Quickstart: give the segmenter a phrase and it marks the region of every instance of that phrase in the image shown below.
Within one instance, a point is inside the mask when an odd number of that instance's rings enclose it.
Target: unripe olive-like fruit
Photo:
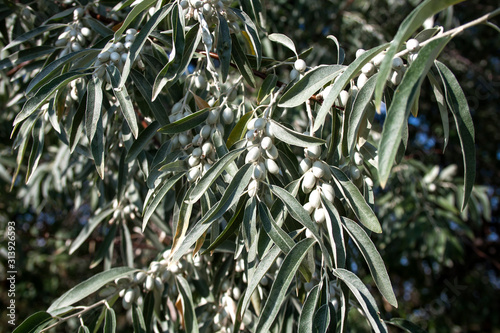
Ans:
[[[149,291],[153,290],[154,286],[154,280],[153,276],[149,275],[148,275],[144,284],[145,289],[148,291]]]
[[[257,118],[254,123],[255,129],[259,129],[259,130],[264,128],[267,122],[265,119],[261,118]]]
[[[321,187],[322,192],[325,197],[328,201],[333,203],[335,198],[335,193],[333,187],[329,184],[327,183],[323,183]]]
[[[299,73],[296,69],[292,69],[290,72],[290,80],[292,80],[292,81],[296,79],[299,75]]]
[[[262,148],[266,150],[271,149],[273,145],[272,139],[271,138],[266,136],[267,137],[262,138],[261,143],[260,143]]]
[[[208,155],[212,152],[214,148],[212,143],[208,142],[205,142],[202,147],[202,154],[206,156],[207,155]]]
[[[257,137],[255,130],[251,129],[253,130],[248,130],[245,135],[245,138],[249,141],[251,141],[248,143],[252,144],[252,143]]]
[[[219,116],[219,110],[217,109],[213,109],[211,110],[210,110],[206,121],[207,123],[212,125],[217,123]]]
[[[316,183],[316,178],[312,172],[307,172],[304,176],[303,180],[302,181],[302,189],[304,193],[310,193],[314,187]]]
[[[137,30],[132,28],[130,28],[126,30],[126,34],[129,35],[133,35],[137,34]]]
[[[313,212],[314,208],[310,203],[311,202],[306,202],[303,206],[303,207],[310,215]]]
[[[247,129],[249,130],[251,130],[255,129],[255,123],[257,119],[258,118],[252,118],[247,124]]]
[[[266,176],[266,171],[265,166],[263,169],[260,164],[259,164],[255,166],[253,171],[252,178],[256,180],[264,180]]]
[[[171,113],[174,114],[175,114],[181,111],[183,103],[181,102],[183,101],[180,101],[178,102],[173,105]]]
[[[358,49],[356,52],[356,58],[358,58],[367,51],[363,49]]]
[[[105,51],[98,54],[97,59],[101,62],[105,62],[109,60],[109,52],[107,51]]]
[[[309,238],[313,238],[314,236],[314,234],[308,229],[306,229],[305,234],[306,237]]]
[[[196,148],[194,148],[192,152],[192,156],[198,158],[200,158],[202,154],[202,149],[198,147]]]
[[[134,276],[134,282],[138,283],[142,283],[145,279],[147,276],[147,274],[141,271],[139,272],[137,272]]]
[[[375,70],[375,66],[371,63],[369,62],[362,67],[361,72],[365,74],[365,75],[369,77],[374,74]]]
[[[273,124],[271,122],[267,122],[265,128],[265,135],[271,138],[274,138],[275,136],[273,130]]]
[[[304,158],[299,164],[299,168],[302,174],[304,174],[312,167],[312,163],[310,159],[308,158]]]
[[[131,303],[134,301],[135,297],[135,290],[132,288],[128,288],[130,289],[127,289],[123,297],[126,302]]]
[[[122,306],[125,310],[129,310],[130,309],[132,304],[131,303],[126,301],[124,297],[122,300]]]
[[[312,171],[315,177],[319,179],[323,177],[325,173],[325,167],[324,167],[322,162],[320,161],[315,161],[312,167]]]
[[[205,89],[207,83],[205,77],[201,75],[198,75],[195,77],[194,84],[197,89]]]
[[[232,123],[234,119],[234,115],[233,111],[230,107],[226,107],[223,111],[222,113],[222,117],[224,121],[225,124],[230,124]]]
[[[121,60],[124,64],[126,62],[128,55],[127,53],[122,53],[121,56]]]
[[[203,6],[203,2],[199,0],[190,0],[190,2],[191,6],[197,9],[202,7]]]
[[[71,46],[71,50],[74,52],[76,52],[82,50],[82,49],[81,45],[77,42],[72,42]]]
[[[232,295],[234,299],[234,300],[238,301],[241,296],[241,292],[239,288],[237,287],[233,287],[232,291]]]
[[[297,59],[294,64],[294,69],[298,71],[299,72],[304,72],[306,70],[307,66],[306,62],[302,59]]]
[[[212,14],[212,10],[213,10],[211,5],[209,3],[205,3],[203,6],[203,14],[207,16],[211,15]]]
[[[120,58],[120,54],[117,52],[112,52],[110,55],[110,60],[114,62],[115,63],[119,62]]]
[[[354,159],[353,157],[355,165],[359,166],[363,164],[363,157],[359,152],[355,152],[354,155]]]
[[[191,169],[190,169],[187,175],[187,179],[189,182],[193,182],[194,181],[199,177],[200,173],[200,169],[199,167],[195,167]]]
[[[392,84],[396,86],[400,84],[402,79],[403,74],[399,71],[395,70],[393,70],[391,74],[390,81]]]
[[[164,289],[164,285],[163,282],[160,277],[156,277],[154,280],[154,289],[158,291],[160,293],[162,293]]]
[[[360,178],[361,174],[360,170],[355,166],[351,166],[350,168],[350,172],[352,179],[356,180]]]
[[[124,50],[124,48],[123,43],[119,42],[117,42],[113,44],[114,48],[115,51],[120,53],[120,52]]]
[[[338,98],[340,106],[342,107],[346,107],[349,97],[349,92],[345,91],[347,90],[342,90],[340,93]]]
[[[194,167],[198,165],[199,163],[200,165],[200,159],[199,157],[191,156],[188,159],[188,163],[189,167]]]
[[[311,159],[316,159],[320,157],[321,153],[321,148],[318,144],[317,146],[313,146],[305,149],[305,156]]]
[[[64,46],[66,46],[68,42],[68,39],[64,38],[61,38],[57,40],[56,39],[55,46],[59,47]]]
[[[74,18],[77,19],[82,17],[84,13],[84,12],[83,8],[76,8],[73,13]]]
[[[204,175],[209,169],[210,169],[212,165],[208,163],[205,163],[203,166],[203,171],[202,171]]]
[[[403,60],[399,57],[395,57],[394,59],[393,57],[392,64],[392,68],[395,69],[399,69],[403,67]]]
[[[128,42],[134,42],[136,37],[134,36],[136,35],[128,34],[127,34],[125,38],[125,42],[127,43]]]
[[[373,187],[374,183],[373,185],[373,180],[371,178],[367,177],[365,178],[365,182],[369,187]]]
[[[188,1],[184,0],[179,3],[179,4],[182,9],[186,9],[190,6],[189,5]]]
[[[271,159],[266,159],[265,161],[265,165],[268,171],[272,174],[278,174],[279,172],[279,167],[275,161]]]
[[[378,53],[372,60],[373,64],[377,67],[380,67],[385,57],[385,53]]]
[[[358,78],[356,82],[357,87],[360,89],[365,85],[368,80],[368,77],[363,73],[361,73]]]
[[[97,69],[95,72],[95,76],[99,77],[97,78],[102,78],[104,76],[105,72],[105,68],[106,67],[102,66],[98,68]]]
[[[406,47],[409,52],[415,52],[419,50],[420,44],[418,40],[414,39],[409,39],[406,43]]]
[[[200,132],[200,136],[204,139],[206,140],[207,139],[210,137],[211,131],[212,129],[210,125],[207,124],[203,126]]]
[[[324,209],[322,208],[317,208],[314,212],[314,219],[316,222],[317,223],[322,223],[324,222],[326,218]]]
[[[182,146],[186,146],[189,142],[190,141],[188,135],[184,133],[182,133],[178,135],[179,141],[179,142],[181,145]]]
[[[274,144],[271,148],[265,151],[268,158],[275,160],[278,158],[279,154],[278,150]]]
[[[317,189],[312,191],[311,192],[309,196],[309,202],[313,208],[317,208],[321,206],[321,197],[320,193]]]
[[[245,163],[252,163],[258,161],[258,160],[261,156],[261,149],[258,147],[252,147],[248,152],[245,159]]]
[[[249,183],[248,188],[248,194],[250,197],[254,197],[256,195],[258,187],[258,181],[254,180],[253,180]]]

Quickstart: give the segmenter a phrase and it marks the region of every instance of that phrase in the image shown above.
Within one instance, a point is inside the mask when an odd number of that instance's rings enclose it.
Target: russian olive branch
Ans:
[[[102,300],[89,306],[84,306],[76,307],[82,309],[81,311],[77,312],[66,317],[59,317],[55,316],[55,319],[57,319],[57,322],[41,330],[40,329],[40,333],[46,332],[64,322],[68,321],[69,319],[77,317],[81,318],[82,317],[80,316],[89,311],[102,305],[104,305],[108,307],[109,308],[107,301],[113,297],[115,296],[111,296],[110,298]]]
[[[420,47],[424,46],[429,43],[437,39],[448,36],[454,37],[458,34],[473,26],[478,25],[484,23],[490,26],[487,21],[492,18],[496,16],[500,15],[500,8],[495,10],[476,19],[460,26],[443,33],[439,34],[420,43]],[[395,57],[400,57],[405,55],[411,52],[407,49],[404,49],[395,55]]]

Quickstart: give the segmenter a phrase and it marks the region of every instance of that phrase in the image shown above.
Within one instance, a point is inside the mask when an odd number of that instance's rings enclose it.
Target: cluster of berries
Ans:
[[[82,50],[86,46],[88,42],[92,37],[92,31],[88,28],[82,25],[81,19],[84,14],[84,10],[81,8],[76,8],[73,13],[73,22],[68,26],[64,30],[59,36],[55,43],[55,46],[60,47],[64,47],[59,56],[62,57],[72,52],[76,52]]]

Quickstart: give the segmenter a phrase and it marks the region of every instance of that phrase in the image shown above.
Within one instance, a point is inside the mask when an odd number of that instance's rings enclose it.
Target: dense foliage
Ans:
[[[22,252],[36,251],[37,256],[19,256],[23,278],[36,284],[20,283],[18,305],[41,296],[50,307],[29,317],[16,331],[29,332],[30,328],[91,331],[149,331],[226,332],[233,331],[266,332],[387,331],[390,326],[417,333],[421,330],[407,318],[437,331],[452,323],[429,319],[441,316],[440,309],[421,310],[440,292],[421,293],[425,279],[444,283],[452,292],[455,285],[440,273],[461,263],[483,222],[492,219],[487,187],[473,186],[476,172],[475,135],[467,98],[452,70],[437,58],[464,26],[447,23],[445,29],[428,20],[438,13],[452,21],[451,6],[461,1],[427,0],[394,16],[390,35],[367,24],[364,18],[349,13],[349,1],[321,12],[321,1],[288,8],[300,30],[279,18],[287,13],[288,2],[264,6],[258,1],[105,1],[76,4],[39,1],[33,4],[2,3],[1,99],[5,110],[2,133],[12,133],[15,160],[6,146],[1,152],[0,175],[22,201],[3,206],[2,220],[16,220]],[[414,146],[411,126],[418,123],[440,127],[440,148],[459,147],[452,165],[440,165],[405,157],[406,148]],[[344,18],[345,24],[309,29],[320,13]],[[411,292],[426,300],[419,312],[407,303],[396,309]],[[487,22],[500,12],[494,7],[477,14],[475,25]],[[45,270],[42,279],[29,278],[41,269]],[[357,10],[370,12],[368,1]]]

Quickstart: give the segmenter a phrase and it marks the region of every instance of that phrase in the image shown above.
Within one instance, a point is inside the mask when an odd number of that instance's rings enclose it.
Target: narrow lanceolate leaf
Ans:
[[[364,226],[370,230],[377,233],[381,233],[382,231],[379,221],[371,208],[366,202],[363,196],[358,189],[341,170],[336,167],[332,166],[330,168],[337,184],[347,202],[357,217]]]
[[[65,24],[48,24],[50,25],[45,25],[35,28],[24,34],[18,37],[3,48],[3,52],[17,45],[19,45],[26,42],[31,40],[35,37],[43,33],[56,29],[67,27],[67,25]]]
[[[346,255],[345,243],[341,223],[341,218],[338,212],[333,204],[322,195],[322,200],[324,208],[326,211],[326,218],[327,228],[330,240],[335,261],[335,268],[341,268],[345,267]]]
[[[293,51],[296,56],[298,57],[298,55],[293,41],[287,36],[283,34],[277,33],[273,33],[268,36],[269,40],[280,44],[284,46]]]
[[[238,9],[234,8],[230,8],[234,13],[241,18],[245,26],[245,30],[251,42],[253,48],[254,54],[256,57],[256,69],[259,69],[261,64],[262,58],[262,48],[260,39],[258,35],[257,29],[254,23],[246,13]]]
[[[104,210],[99,213],[95,216],[89,219],[87,223],[73,242],[69,250],[70,255],[74,253],[85,241],[100,223],[102,223],[105,219],[113,214],[114,209],[111,208]]]
[[[52,304],[47,311],[48,313],[55,312],[57,310],[71,305],[92,294],[108,283],[122,277],[130,275],[138,270],[127,267],[117,267],[97,274],[74,287],[65,293],[55,301]]]
[[[427,44],[419,51],[419,55],[409,67],[395,93],[384,123],[381,139],[379,145],[379,165],[378,163],[379,180],[382,187],[386,185],[388,179],[401,141],[404,127],[407,122],[412,106],[416,98],[416,94],[434,61],[451,38],[449,37],[443,37]]]
[[[379,290],[386,300],[393,306],[397,308],[398,304],[395,296],[392,287],[385,265],[382,258],[370,238],[362,228],[356,223],[348,218],[342,217],[342,220],[344,227],[349,234],[356,245],[361,252],[367,263],[373,278]]]
[[[278,83],[278,78],[277,76],[273,74],[269,74],[264,80],[258,92],[257,101],[260,104],[265,98],[271,94],[276,87],[277,81]]]
[[[465,0],[426,0],[411,12],[402,23],[388,50],[379,70],[374,97],[377,110],[379,111],[386,82],[391,71],[392,59],[398,51],[403,43],[418,29],[422,26],[423,22],[428,18],[434,15],[444,9],[457,3],[464,1]]]
[[[313,328],[313,323],[314,315],[319,298],[321,289],[319,285],[315,285],[311,290],[307,296],[306,300],[302,308],[299,320],[298,329],[298,333],[308,333],[312,332]]]
[[[258,265],[250,276],[248,280],[248,284],[247,288],[244,293],[243,301],[238,304],[237,315],[238,317],[242,317],[245,312],[248,306],[252,295],[259,284],[261,280],[268,271],[275,261],[281,252],[277,245],[269,250],[259,262]]]
[[[213,183],[236,158],[243,152],[245,148],[241,148],[230,152],[221,158],[207,171],[193,188],[190,192],[188,199],[190,203],[194,203],[198,201],[201,197]]]
[[[130,76],[136,87],[139,92],[147,103],[156,120],[158,121],[161,126],[165,126],[169,123],[168,116],[163,106],[159,100],[151,101],[152,91],[152,86],[142,74],[133,68],[130,73]]]
[[[460,140],[461,147],[463,152],[464,168],[465,172],[464,179],[464,191],[462,203],[462,211],[466,207],[474,184],[476,168],[475,144],[474,139],[474,128],[468,105],[467,100],[461,88],[459,83],[453,74],[443,63],[436,61],[436,65],[444,85],[446,100],[454,118]]]
[[[131,47],[124,65],[119,86],[123,87],[127,79],[131,69],[132,65],[138,57],[146,41],[151,33],[157,26],[168,14],[172,8],[172,4],[167,4],[155,12],[149,19],[137,35]]]
[[[289,214],[297,221],[305,227],[310,230],[320,246],[325,260],[328,267],[332,267],[332,263],[325,246],[320,237],[317,224],[313,222],[309,214],[297,200],[295,197],[286,190],[278,186],[274,185],[270,185],[270,190],[284,203],[287,208]]]
[[[433,73],[429,71],[426,78],[428,78],[433,90],[440,113],[442,123],[443,127],[443,153],[447,146],[449,139],[449,122],[448,111],[446,105],[446,101],[442,90],[438,82]]]
[[[13,124],[15,126],[27,118],[32,114],[38,110],[56,91],[66,86],[67,84],[76,79],[87,75],[87,74],[76,72],[68,72],[57,77],[52,80],[42,87],[32,98],[28,99],[20,113],[16,117]]]
[[[219,31],[217,45],[217,54],[218,54],[221,66],[221,76],[222,82],[225,82],[227,78],[229,72],[231,57],[232,41],[227,20],[225,17],[219,14]]]
[[[193,298],[191,292],[191,288],[189,284],[186,279],[179,275],[176,275],[176,280],[178,289],[180,292],[182,303],[183,309],[183,313],[184,321],[186,332],[191,333],[198,333],[198,325]]]
[[[169,178],[160,186],[156,188],[152,198],[146,202],[146,208],[144,209],[144,213],[142,229],[144,231],[149,220],[161,201],[167,193],[177,182],[185,173],[179,173]]]
[[[323,304],[318,310],[314,316],[313,333],[327,333],[328,328],[330,323],[330,315],[329,304]]]
[[[367,288],[359,278],[353,273],[347,270],[338,268],[334,270],[334,275],[341,279],[348,287],[356,298],[358,302],[361,306],[364,312],[366,317],[370,324],[372,328],[375,332],[388,332],[387,328],[385,324],[381,319],[379,315],[379,310],[373,297]]]
[[[251,164],[245,164],[237,173],[225,191],[220,201],[207,212],[200,221],[199,221],[192,227],[184,238],[184,236],[180,237],[176,240],[179,245],[178,247],[172,249],[171,256],[172,262],[177,262],[201,236],[206,232],[213,222],[224,215],[232,206],[238,202],[245,189],[250,181],[253,169],[250,168]]]
[[[326,84],[334,79],[341,74],[345,67],[341,65],[326,65],[320,66],[306,73],[302,79],[301,79],[286,92],[281,98],[279,102],[279,107],[294,107],[303,103]]]
[[[156,0],[143,0],[134,6],[125,19],[120,27],[115,33],[114,37],[114,41],[117,42],[121,39],[122,35],[137,16],[146,10],[150,7],[155,3],[156,3]]]
[[[91,141],[91,151],[95,166],[100,178],[103,179],[104,177],[104,154],[105,156],[104,147],[104,132],[102,114],[98,119],[96,126],[95,134]]]
[[[64,65],[69,64],[75,59],[77,59],[94,54],[96,55],[101,51],[97,49],[86,49],[81,51],[73,52],[54,61],[47,66],[38,73],[30,82],[26,90],[26,94],[28,95],[36,90],[47,82],[57,74],[60,73],[60,70]]]
[[[139,153],[143,151],[146,145],[150,143],[152,138],[156,135],[158,129],[159,129],[160,125],[157,121],[153,121],[146,129],[144,129],[138,137],[136,141],[135,140],[127,154],[125,161],[127,163],[129,163],[135,159],[139,154]]]
[[[425,333],[426,331],[420,328],[420,327],[413,323],[407,320],[400,318],[394,318],[389,321],[386,321],[386,323],[397,327],[402,329],[406,332],[411,333]]]
[[[368,105],[372,102],[372,97],[375,87],[376,79],[377,75],[376,74],[371,77],[359,91],[354,102],[353,106],[352,111],[349,116],[349,120],[347,134],[347,139],[349,155],[352,156],[357,140],[359,130],[361,122],[366,112]]]
[[[87,85],[87,105],[85,113],[85,124],[88,140],[92,141],[96,131],[98,121],[101,116],[101,112],[103,97],[102,85],[103,81],[102,79],[94,75],[89,81]]]
[[[235,34],[231,34],[232,44],[232,58],[242,76],[250,86],[254,88],[256,84],[252,69],[248,59]]]
[[[153,85],[153,93],[152,100],[155,100],[164,86],[175,78],[180,68],[184,51],[185,43],[184,27],[180,17],[178,6],[176,4],[173,8],[171,18],[171,23],[173,28],[172,43],[172,50],[169,57],[169,61],[158,74]]]
[[[279,140],[291,145],[307,148],[306,147],[316,146],[324,144],[326,142],[322,139],[318,138],[308,135],[305,135],[292,130],[288,128],[273,120],[270,120],[271,131],[275,137]]]
[[[288,289],[302,261],[315,242],[313,239],[307,238],[294,245],[294,247],[285,258],[278,272],[275,280],[271,288],[269,295],[259,318],[256,328],[256,332],[267,332],[271,326],[279,311],[283,302],[288,294]]]
[[[127,91],[126,87],[120,87],[120,83],[121,77],[120,72],[116,66],[107,66],[106,69],[109,74],[113,88],[113,92],[119,103],[123,115],[128,124],[131,131],[136,139],[138,135],[138,129],[137,120],[133,104],[129,95]]]
[[[112,333],[116,332],[116,315],[114,311],[111,307],[107,307],[105,311],[105,320],[103,333]]]
[[[253,114],[252,110],[249,112],[245,113],[239,120],[234,127],[229,136],[226,142],[226,146],[229,148],[231,147],[237,142],[244,137],[245,132],[244,131],[247,125],[248,121],[252,118]]]
[[[37,328],[41,328],[45,324],[52,319],[52,316],[48,313],[44,311],[40,311],[33,314],[26,319],[20,324],[11,332],[16,333],[27,333],[36,332]]]
[[[57,49],[52,46],[47,46],[43,45],[41,46],[37,46],[22,50],[15,53],[0,61],[0,70],[6,69],[22,63],[26,61],[32,60],[45,55],[50,54]]]
[[[367,51],[360,56],[347,67],[333,85],[331,90],[324,100],[317,114],[314,124],[313,132],[317,131],[324,123],[327,115],[340,93],[352,79],[358,75],[362,67],[370,61],[374,57],[384,49],[386,48],[388,44],[384,44]]]
[[[132,305],[132,319],[133,323],[134,333],[145,333],[147,332],[144,318],[141,308],[135,303],[133,304]]]
[[[199,125],[205,121],[208,115],[209,108],[205,108],[189,115],[181,119],[160,128],[159,132],[166,134],[174,134],[184,132],[193,128]]]

